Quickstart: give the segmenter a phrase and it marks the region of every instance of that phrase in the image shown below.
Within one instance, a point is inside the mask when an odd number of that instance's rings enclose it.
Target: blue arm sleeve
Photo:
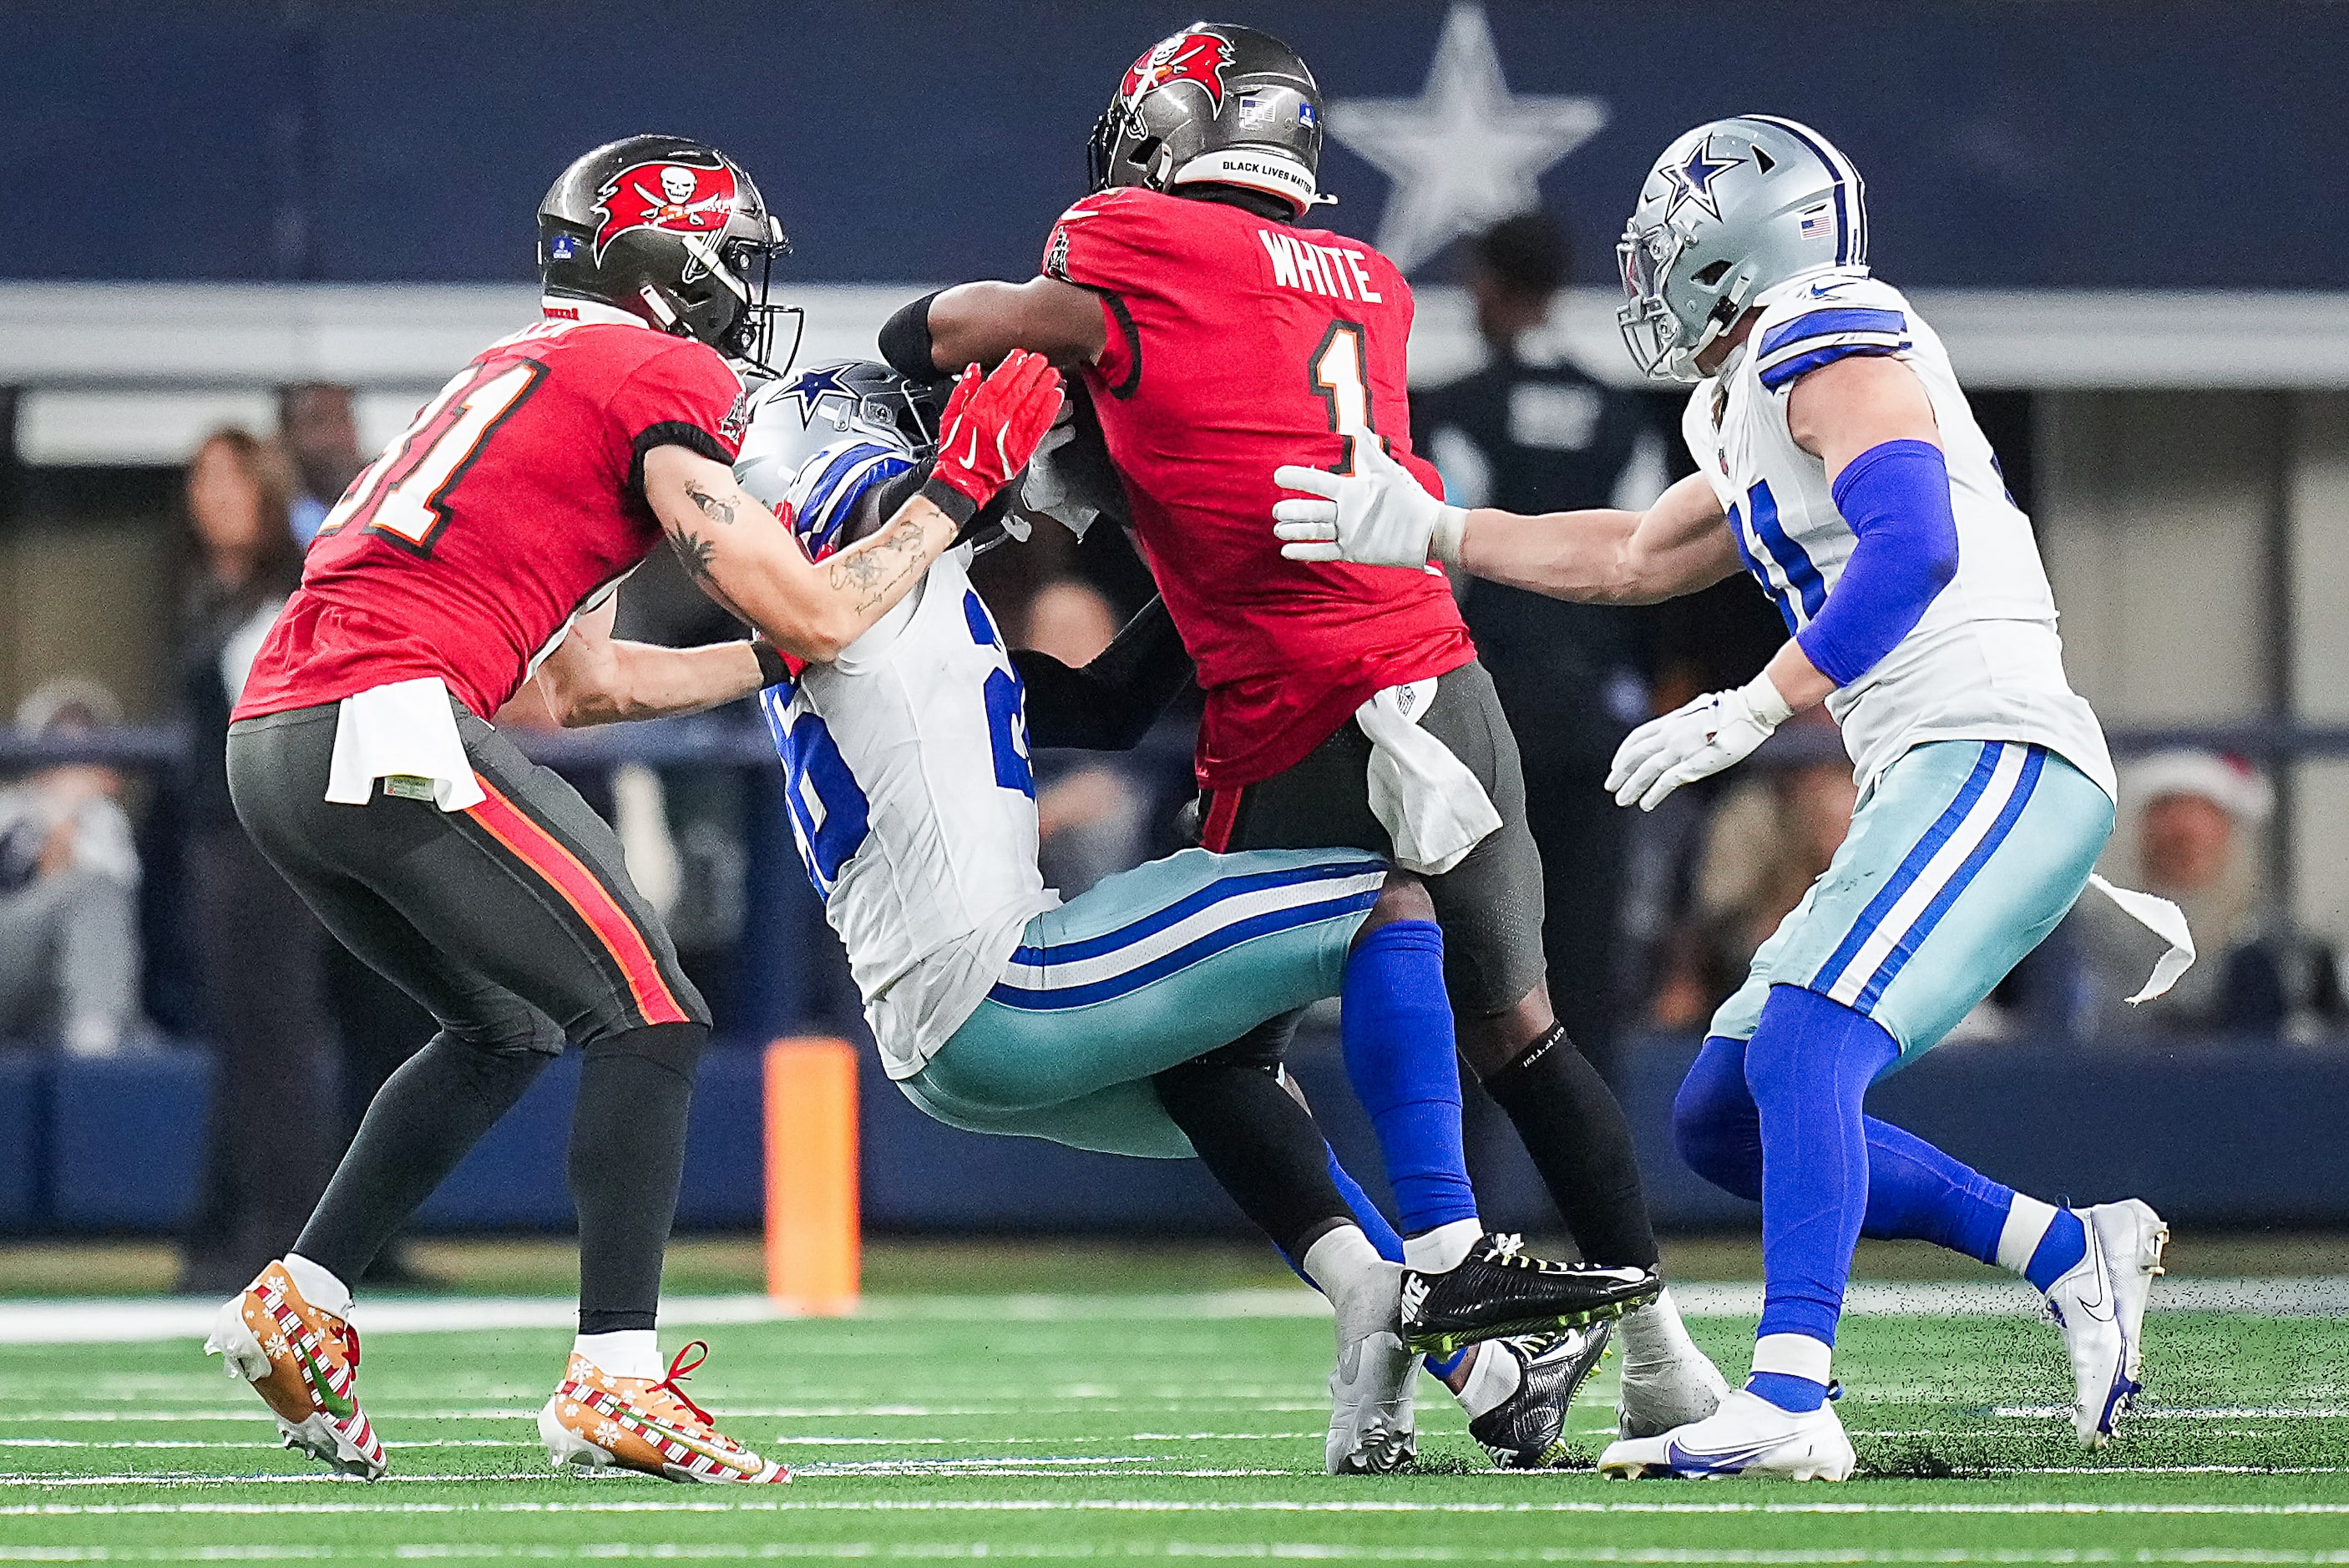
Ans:
[[[1956,573],[1960,552],[1946,464],[1942,451],[1929,442],[1901,438],[1867,449],[1844,469],[1832,487],[1835,502],[1857,536],[1853,552],[1820,612],[1796,636],[1814,665],[1840,686],[1864,677],[1906,637]]]

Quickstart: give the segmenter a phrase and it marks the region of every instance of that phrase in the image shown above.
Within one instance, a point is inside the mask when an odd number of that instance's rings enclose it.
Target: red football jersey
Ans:
[[[1289,463],[1339,469],[1359,440],[1377,439],[1439,494],[1434,469],[1410,452],[1405,356],[1413,307],[1408,284],[1378,251],[1343,236],[1267,220],[1231,205],[1123,187],[1090,197],[1066,211],[1052,232],[1043,263],[1046,273],[1102,294],[1108,347],[1084,375],[1158,585],[1197,668],[1206,700],[1195,764],[1203,787],[1235,788],[1264,779],[1298,762],[1381,688],[1455,669],[1475,654],[1445,578],[1342,563],[1302,563],[1282,558],[1272,528],[1276,468]]]
[[[301,585],[269,633],[234,712],[238,718],[322,704],[392,682],[437,675],[475,715],[492,717],[582,609],[639,563],[662,536],[641,491],[641,457],[654,446],[678,443],[730,464],[741,436],[740,383],[716,350],[590,305],[551,301],[547,318],[489,347],[424,407],[409,428],[354,480],[308,549]]]

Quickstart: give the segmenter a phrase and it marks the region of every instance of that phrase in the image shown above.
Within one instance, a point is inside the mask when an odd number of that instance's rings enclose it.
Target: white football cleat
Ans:
[[[2108,1444],[2120,1415],[2130,1408],[2141,1388],[2142,1326],[2153,1277],[2162,1274],[2161,1256],[2168,1236],[2168,1227],[2148,1205],[2136,1199],[2075,1211],[2085,1228],[2086,1250],[2081,1261],[2051,1285],[2045,1295],[2050,1314],[2063,1333],[2076,1385],[2072,1420],[2080,1443],[2091,1450]]]
[[[1618,1435],[1626,1439],[1656,1437],[1710,1418],[1731,1391],[1724,1377],[1709,1357],[1682,1333],[1674,1336],[1670,1354],[1645,1359],[1638,1358],[1630,1346],[1631,1334],[1618,1334],[1618,1345],[1624,1346],[1618,1408]]]
[[[1325,1465],[1329,1474],[1382,1474],[1394,1470],[1415,1456],[1416,1439],[1413,1392],[1418,1357],[1406,1348],[1399,1334],[1390,1327],[1372,1330],[1340,1346],[1330,1383],[1333,1408],[1325,1448]]]
[[[1597,1468],[1610,1480],[1662,1477],[1720,1479],[1741,1476],[1785,1480],[1840,1481],[1850,1477],[1857,1459],[1831,1401],[1808,1413],[1790,1413],[1744,1389],[1729,1391],[1713,1416],[1657,1436],[1618,1439],[1602,1453]]]

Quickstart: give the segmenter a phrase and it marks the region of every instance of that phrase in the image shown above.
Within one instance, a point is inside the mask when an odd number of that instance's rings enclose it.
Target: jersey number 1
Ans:
[[[395,539],[428,556],[435,537],[449,517],[443,500],[498,424],[519,407],[543,377],[545,366],[533,359],[469,367],[422,408],[407,430],[359,475],[323,522],[321,537],[352,525]]]
[[[1343,320],[1333,322],[1314,353],[1310,365],[1312,388],[1327,407],[1330,430],[1344,438],[1344,451],[1334,471],[1350,476],[1356,472],[1360,442],[1385,440],[1373,428],[1365,366],[1364,327],[1359,324]]]

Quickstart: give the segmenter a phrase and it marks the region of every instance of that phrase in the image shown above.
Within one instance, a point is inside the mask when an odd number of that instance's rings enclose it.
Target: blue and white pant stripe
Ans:
[[[1016,950],[988,1000],[1004,1006],[1024,1010],[1056,1010],[1092,1006],[1135,991],[1245,942],[1349,915],[1367,913],[1387,875],[1384,862],[1366,855],[1306,864],[1239,871],[1207,882],[1162,907],[1148,908],[1106,932],[1056,941],[1031,940]],[[1047,917],[1039,917],[1030,933],[1048,931]]]
[[[1235,1040],[1265,1019],[1340,994],[1352,940],[1376,902],[1388,872],[1385,861],[1352,850],[1215,854],[1195,848],[1107,879],[1067,904],[1032,918],[997,985],[919,1074],[900,1082],[900,1089],[934,1119],[971,1130],[1047,1138],[1077,1148],[1155,1158],[1189,1158],[1188,1140],[1167,1118],[1150,1080],[1157,1073]]]
[[[1855,814],[1850,832],[1830,866],[1756,954],[1747,983],[1715,1015],[1712,1035],[1750,1039],[1771,985],[1798,985],[1877,1020],[1909,1055],[1936,1044],[2054,926],[2080,893],[2111,830],[2113,803],[2086,775],[2047,748],[2023,741],[1940,741],[1913,748],[1887,769]]]

